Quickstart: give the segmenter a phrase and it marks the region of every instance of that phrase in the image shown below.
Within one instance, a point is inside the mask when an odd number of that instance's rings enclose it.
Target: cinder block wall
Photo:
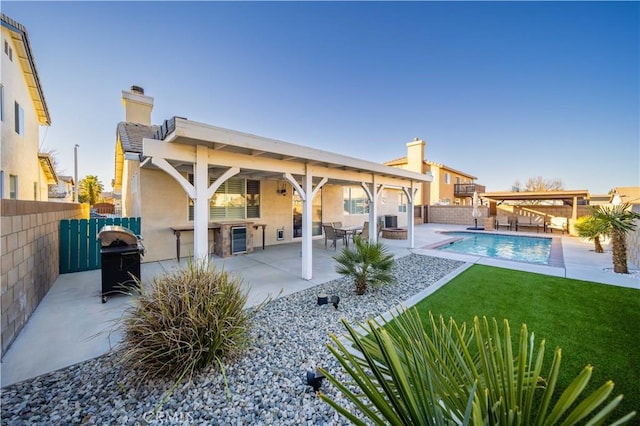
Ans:
[[[1,267],[0,271],[1,289],[1,350],[3,355],[15,339],[39,303],[49,290],[59,274],[59,236],[60,220],[89,217],[89,206],[78,204],[2,199],[0,206],[1,225],[0,234]]]
[[[474,226],[474,219],[472,215],[473,207],[471,206],[442,206],[435,205],[429,206],[428,221],[431,223],[453,224]],[[481,214],[478,220],[478,225],[482,226],[483,222],[483,218],[486,218],[488,214],[488,207],[478,207]]]

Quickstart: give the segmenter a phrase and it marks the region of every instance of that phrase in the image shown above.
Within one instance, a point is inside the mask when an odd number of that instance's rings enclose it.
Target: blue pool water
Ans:
[[[460,232],[446,232],[446,234],[455,237],[462,237],[462,239],[439,247],[437,249],[462,253],[503,259],[541,264],[548,264],[551,248],[551,238],[517,236],[482,233]]]

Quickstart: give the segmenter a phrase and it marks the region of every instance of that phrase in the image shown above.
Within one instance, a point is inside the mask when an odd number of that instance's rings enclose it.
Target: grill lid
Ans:
[[[103,247],[111,246],[138,245],[138,238],[132,231],[125,227],[116,225],[108,225],[102,227],[98,234],[98,239],[100,239]]]

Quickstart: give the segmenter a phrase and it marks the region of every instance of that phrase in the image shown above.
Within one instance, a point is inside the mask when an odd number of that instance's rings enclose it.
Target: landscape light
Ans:
[[[313,388],[314,392],[318,392],[321,386],[322,381],[326,377],[317,369],[313,371],[308,370],[306,374],[306,381],[307,385]]]

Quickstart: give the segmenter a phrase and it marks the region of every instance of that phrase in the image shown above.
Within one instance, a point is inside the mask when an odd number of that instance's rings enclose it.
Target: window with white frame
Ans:
[[[367,196],[364,190],[360,187],[343,187],[343,194],[344,214],[365,214],[369,213],[369,201]]]
[[[210,201],[209,212],[209,220],[247,219],[260,217],[260,181],[236,178],[231,178],[223,183],[216,191]],[[188,198],[188,220],[192,221],[194,218],[194,204],[193,200]],[[188,174],[188,181],[193,184],[193,174]],[[215,181],[215,177],[209,176],[209,185]]]
[[[456,184],[460,184],[461,182],[461,177],[457,176],[455,178],[455,182]]]
[[[451,177],[449,173],[447,172],[445,172],[444,175],[444,183],[446,184],[450,184],[451,179],[449,178]]]
[[[18,176],[14,175],[10,175],[9,178],[9,198],[12,199],[17,199],[18,197]]]
[[[15,129],[16,133],[22,136],[24,136],[24,111],[22,107],[18,102],[15,102],[15,109],[14,107],[15,113]]]
[[[406,213],[407,211],[407,200],[405,194],[402,192],[400,192],[399,197],[398,212],[402,213]]]

